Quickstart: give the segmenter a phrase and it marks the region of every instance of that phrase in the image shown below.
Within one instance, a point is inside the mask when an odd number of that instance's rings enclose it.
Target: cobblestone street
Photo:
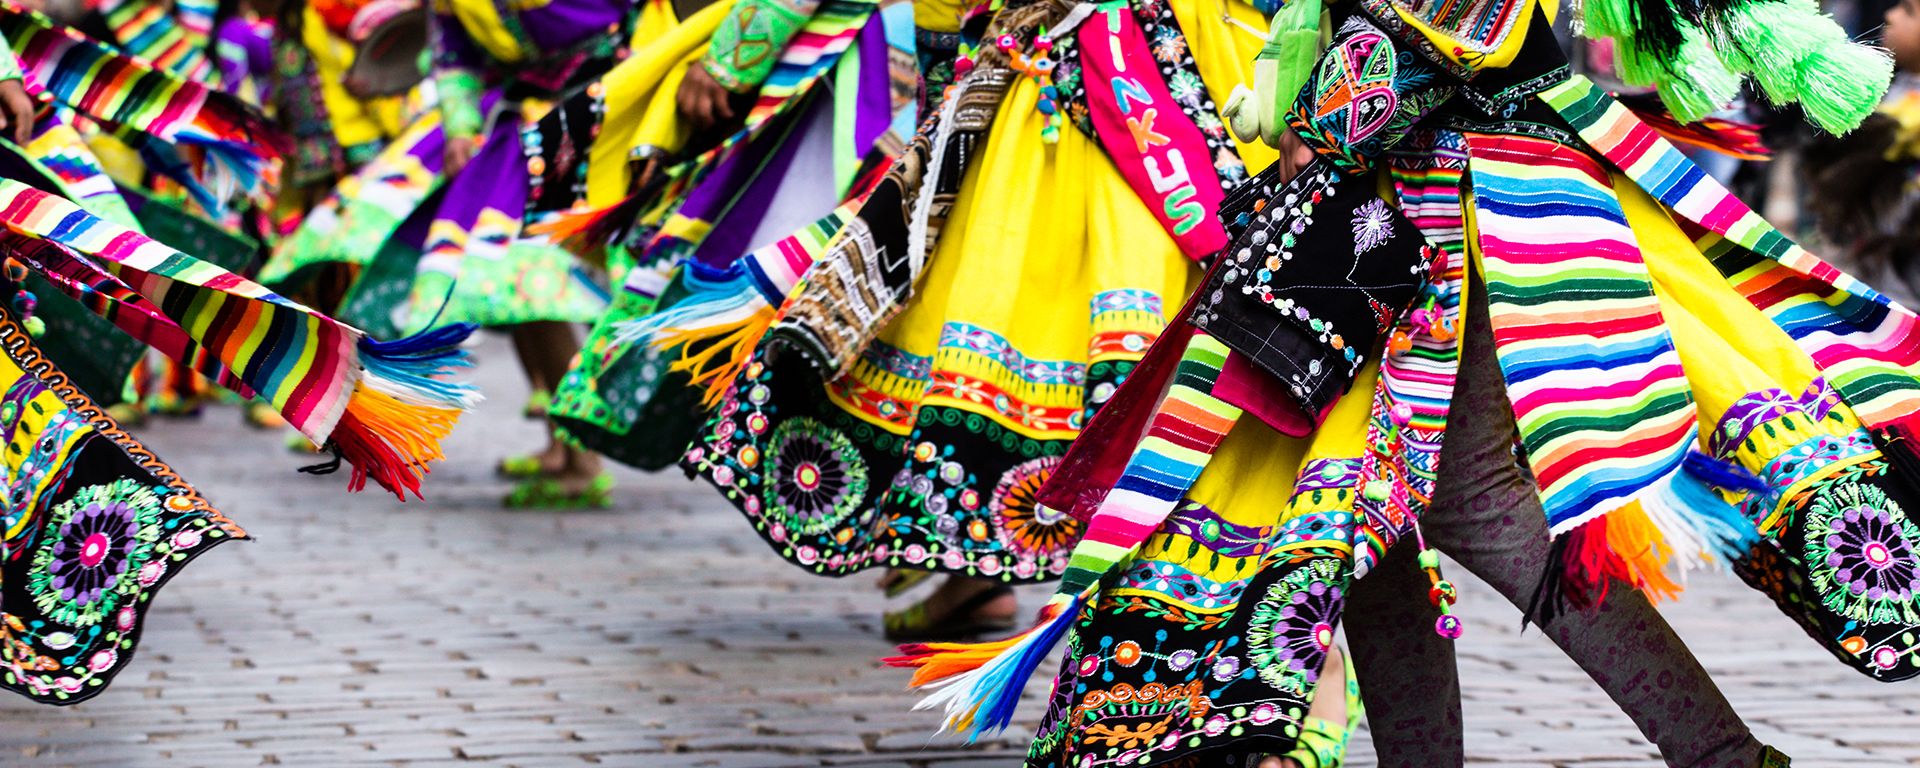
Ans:
[[[938,716],[916,711],[902,671],[879,668],[881,596],[868,578],[819,579],[779,561],[719,496],[673,471],[652,477],[620,467],[616,509],[596,512],[515,512],[497,507],[509,485],[491,474],[497,458],[538,445],[540,428],[517,415],[526,390],[504,339],[489,335],[478,351],[488,402],[461,427],[427,484],[428,501],[402,504],[375,491],[348,496],[344,476],[310,477],[293,471],[311,460],[286,451],[282,435],[245,429],[235,408],[211,408],[200,421],[155,421],[138,433],[257,540],[224,545],[192,565],[160,594],[136,660],[105,694],[73,708],[41,707],[12,696],[0,700],[0,766],[609,766],[927,766],[973,768],[1016,765],[1047,686],[1037,680],[1007,740],[971,746],[933,734]],[[1796,766],[1920,765],[1920,682],[1880,685],[1835,663],[1761,596],[1728,575],[1699,575],[1682,603],[1662,607],[1762,739],[1794,757]],[[1657,766],[1659,756],[1602,692],[1536,632],[1520,633],[1518,611],[1455,568],[1468,633],[1459,642],[1470,760],[1509,768]],[[1356,735],[1352,765],[1374,764],[1368,735]],[[1049,587],[1022,590],[1023,612],[1042,604]]]

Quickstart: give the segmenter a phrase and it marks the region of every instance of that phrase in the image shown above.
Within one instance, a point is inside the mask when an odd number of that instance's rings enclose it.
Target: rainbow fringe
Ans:
[[[392,342],[381,342],[238,276],[87,213],[69,201],[11,180],[0,179],[0,223],[9,233],[9,251],[30,256],[54,282],[124,330],[243,394],[265,398],[314,443],[335,447],[355,467],[351,486],[358,491],[369,477],[403,499],[410,490],[417,497],[427,462],[443,457],[437,444],[480,396],[471,385],[441,381],[437,378],[467,364],[459,344],[475,329],[469,325],[449,326]],[[79,257],[67,258],[63,270],[44,266],[68,250],[100,260],[104,270]],[[57,253],[27,247],[23,239],[58,248]]]
[[[861,199],[842,204],[836,210],[793,235],[751,252],[722,272],[692,261],[682,265],[682,281],[693,293],[670,309],[617,324],[612,342],[623,345],[644,342],[660,348],[682,347],[682,356],[671,368],[692,374],[692,385],[704,387],[703,407],[713,408],[731,385],[777,317],[776,308],[840,230],[857,213]]]
[[[966,731],[969,742],[984,734],[1003,730],[1009,725],[1027,680],[1066,632],[1098,588],[1090,587],[1075,595],[1055,595],[1041,610],[1036,627],[1001,641],[977,644],[945,643],[910,644],[899,647],[903,655],[882,660],[890,666],[917,668],[910,685],[936,690],[915,705],[915,711],[940,707],[946,714],[941,730]]]
[[[1654,600],[1671,599],[1683,590],[1686,572],[1711,565],[1724,567],[1745,556],[1763,539],[1756,525],[1722,494],[1774,493],[1768,485],[1739,466],[1691,450],[1678,469],[1626,504],[1589,520],[1556,538],[1545,577],[1528,613],[1530,619],[1544,623],[1558,613],[1561,603],[1584,609],[1604,598],[1613,580],[1638,588]]]
[[[1156,409],[1144,438],[1137,446],[1119,480],[1090,520],[1086,535],[1074,549],[1058,589],[1042,612],[1037,626],[1008,640],[981,644],[940,643],[902,646],[903,656],[886,659],[888,665],[918,668],[911,684],[936,691],[922,700],[915,709],[941,708],[947,713],[941,730],[967,730],[969,739],[1006,728],[1026,681],[1085,606],[1095,598],[1103,575],[1130,556],[1162,523],[1197,480],[1242,411],[1210,395],[1229,352],[1223,343],[1196,329],[1183,351],[1170,388]]]

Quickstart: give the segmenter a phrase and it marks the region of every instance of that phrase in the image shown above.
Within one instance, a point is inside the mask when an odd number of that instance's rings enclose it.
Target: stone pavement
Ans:
[[[932,736],[936,715],[910,711],[916,695],[902,689],[906,675],[874,663],[891,649],[878,634],[883,600],[865,578],[823,580],[786,566],[717,495],[672,473],[654,476],[621,470],[617,510],[579,513],[508,512],[495,503],[509,487],[490,473],[500,455],[537,444],[540,429],[516,414],[525,391],[505,342],[495,336],[482,343],[477,373],[493,399],[461,427],[428,485],[429,501],[402,504],[373,492],[347,496],[343,477],[300,476],[279,435],[245,430],[233,409],[212,409],[201,422],[158,421],[141,432],[154,448],[259,540],[223,545],[189,567],[160,595],[138,656],[110,690],[89,702],[63,710],[0,698],[0,766],[682,766],[823,766],[982,768],[1016,765],[1046,686],[1037,680],[1009,739],[973,746]],[[1878,685],[1830,660],[1765,600],[1729,576],[1701,575],[1683,602],[1664,609],[1760,736],[1807,766],[1910,765],[1920,761],[1920,683]],[[1537,633],[1518,632],[1518,612],[1455,568],[1468,633],[1459,642],[1470,760],[1510,768],[1656,766],[1657,754],[1609,700]],[[1359,735],[1351,764],[1373,764],[1367,735]],[[1027,607],[1039,606],[1049,589],[1035,586],[1021,593]]]

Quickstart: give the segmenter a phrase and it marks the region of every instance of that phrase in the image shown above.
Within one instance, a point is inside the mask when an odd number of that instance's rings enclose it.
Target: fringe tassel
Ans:
[[[528,227],[526,232],[531,235],[549,235],[553,241],[572,253],[590,258],[621,237],[637,218],[645,199],[637,193],[605,208],[564,214]]]
[[[1771,152],[1762,142],[1758,126],[1743,122],[1711,117],[1688,123],[1681,123],[1654,97],[1627,95],[1615,97],[1646,124],[1671,142],[1705,149],[1739,159],[1763,161],[1771,158]]]
[[[1615,579],[1647,592],[1654,601],[1675,597],[1683,588],[1675,579],[1716,559],[1723,567],[1744,558],[1763,539],[1753,523],[1716,488],[1735,494],[1773,493],[1766,483],[1738,465],[1691,450],[1677,470],[1631,502],[1557,537],[1550,550],[1547,566],[1523,616],[1523,623],[1546,624],[1568,607],[1585,610],[1603,599]]]
[[[420,483],[428,471],[427,462],[444,458],[439,444],[451,431],[459,416],[478,402],[480,396],[473,385],[447,382],[434,378],[470,364],[459,346],[478,326],[467,324],[452,324],[388,343],[362,338],[358,344],[362,374],[335,429],[326,439],[353,468],[350,490],[362,490],[369,477],[404,501],[408,491],[421,498]]]
[[[917,688],[938,689],[914,706],[915,711],[940,707],[946,714],[940,732],[965,730],[970,743],[986,733],[1002,731],[1009,725],[1025,682],[1066,632],[1098,587],[1097,583],[1075,596],[1056,595],[1041,611],[1037,625],[1026,632],[1000,641],[976,644],[941,643],[901,645],[902,656],[883,659],[888,666],[917,668],[910,685]]]
[[[695,330],[672,328],[657,336],[656,344],[665,347],[681,344],[682,356],[670,366],[670,370],[690,373],[691,385],[703,388],[701,407],[709,409],[716,407],[744,368],[758,344],[772,326],[776,314],[773,308],[762,303],[744,318],[723,324]],[[718,365],[708,365],[715,360],[722,360]]]
[[[1831,133],[1842,134],[1855,128],[1874,109],[1892,79],[1893,63],[1885,49],[1854,43],[1842,28],[1812,0],[1586,0],[1581,15],[1587,35],[1612,37],[1617,43],[1620,76],[1632,85],[1654,85],[1681,122],[1691,122],[1725,105],[1742,74],[1750,74],[1775,104],[1801,103],[1809,119]]]
[[[682,347],[681,357],[670,368],[692,374],[692,385],[705,387],[702,404],[706,409],[716,406],[773,322],[776,311],[742,266],[720,271],[689,261],[676,276],[691,294],[663,311],[619,324],[611,340],[615,344],[643,343],[660,348]],[[723,361],[718,365],[708,365],[716,360]]]
[[[1624,581],[1648,593],[1649,598],[1656,602],[1675,597],[1683,589],[1666,575],[1665,566],[1673,557],[1673,551],[1639,502],[1635,501],[1604,515],[1606,543],[1627,569],[1628,577]]]

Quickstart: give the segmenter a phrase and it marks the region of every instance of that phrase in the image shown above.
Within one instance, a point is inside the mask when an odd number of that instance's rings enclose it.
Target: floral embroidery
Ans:
[[[1920,612],[1916,612],[1916,593],[1920,593],[1920,563],[1914,546],[1920,535],[1904,509],[1874,485],[1844,482],[1816,495],[1806,510],[1805,532],[1811,576],[1828,607],[1849,618],[1864,622],[1920,622]]]
[[[1001,540],[1012,552],[1066,556],[1082,534],[1082,523],[1069,515],[1038,504],[1037,494],[1062,458],[1056,455],[1031,460],[1015,466],[1002,476],[994,489],[990,506],[996,517]]]
[[[1352,220],[1356,253],[1364,253],[1385,243],[1392,235],[1392,214],[1383,200],[1377,198],[1369,201],[1356,210]]]
[[[109,484],[83,487],[72,498],[54,508],[48,523],[52,533],[35,552],[33,577],[29,586],[38,609],[57,621],[81,627],[93,626],[120,604],[123,598],[139,591],[138,574],[159,535],[160,501],[149,487],[124,477]]]
[[[1261,678],[1276,688],[1308,695],[1317,679],[1319,669],[1333,640],[1333,626],[1343,600],[1344,575],[1340,562],[1330,559],[1317,559],[1306,567],[1294,570],[1268,587],[1265,596],[1255,605],[1247,636],[1251,657]]]
[[[768,442],[766,472],[771,480],[766,487],[766,502],[769,514],[778,515],[791,530],[803,534],[821,534],[835,529],[853,513],[866,494],[868,481],[865,464],[844,433],[824,427],[813,419],[803,417],[781,423]],[[754,462],[743,458],[742,463],[751,466]]]

